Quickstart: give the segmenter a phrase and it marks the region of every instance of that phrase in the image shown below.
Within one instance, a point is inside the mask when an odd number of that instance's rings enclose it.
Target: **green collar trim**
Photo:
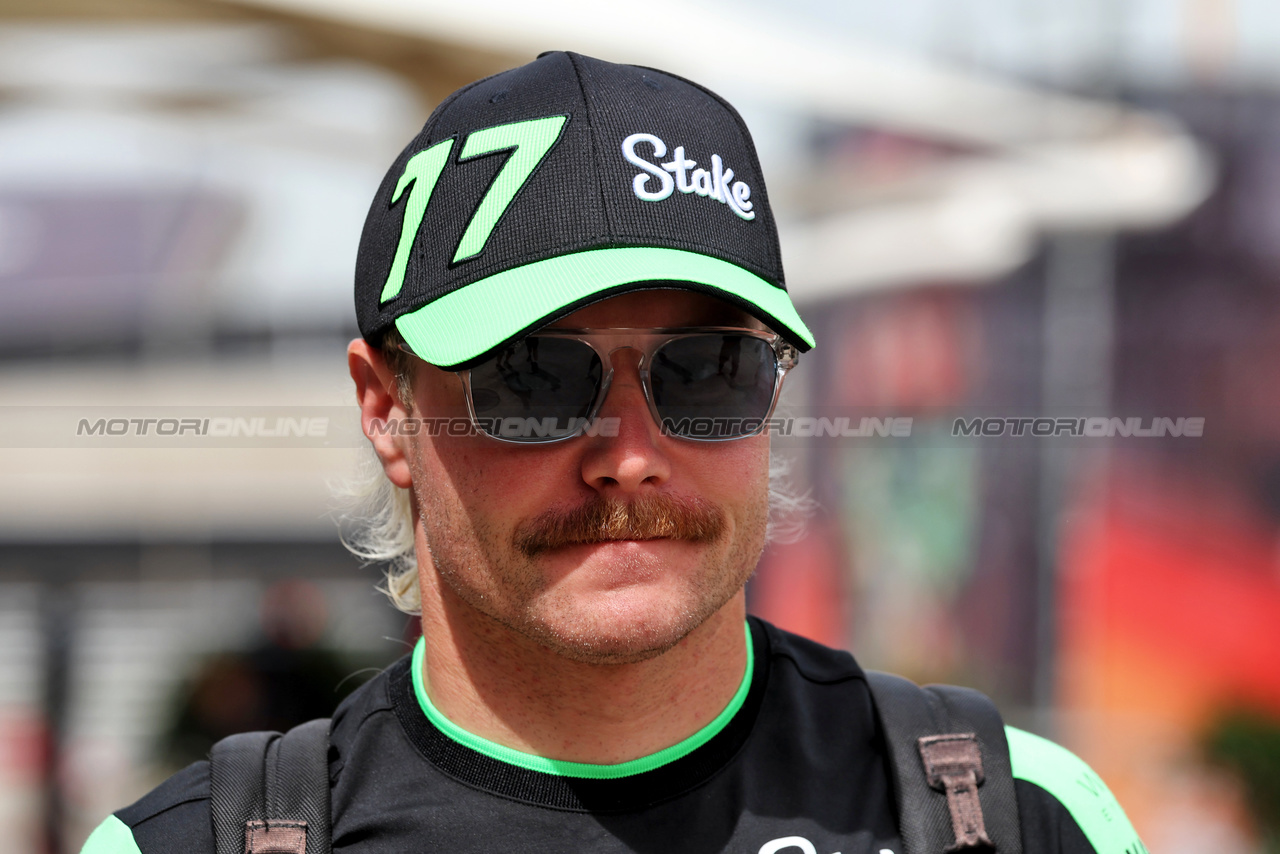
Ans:
[[[425,640],[420,637],[413,651],[411,670],[414,691],[420,708],[435,727],[456,743],[496,760],[528,770],[565,777],[592,779],[615,779],[645,773],[680,759],[707,743],[724,729],[741,708],[749,692],[754,670],[754,652],[749,629],[746,624],[746,665],[741,683],[730,702],[711,722],[684,740],[652,754],[617,764],[590,764],[551,759],[516,750],[470,733],[446,718],[434,705],[426,692],[423,678],[425,653]]]

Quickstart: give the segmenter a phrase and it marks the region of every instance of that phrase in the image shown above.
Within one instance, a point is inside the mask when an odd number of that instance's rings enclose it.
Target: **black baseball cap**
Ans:
[[[569,52],[548,52],[526,65],[475,82],[448,96],[394,163],[377,191],[363,230],[356,264],[355,301],[361,335],[376,345],[393,325],[418,356],[445,369],[473,366],[499,346],[588,304],[628,291],[670,288],[706,293],[743,308],[804,352],[815,343],[786,293],[777,232],[751,137],[739,114],[719,96],[685,79],[652,68],[615,64]]]

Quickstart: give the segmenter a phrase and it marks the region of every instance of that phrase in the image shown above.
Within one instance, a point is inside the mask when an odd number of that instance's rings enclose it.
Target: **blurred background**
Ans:
[[[706,83],[738,106],[754,133],[779,219],[790,287],[821,343],[788,382],[788,414],[873,419],[870,436],[778,437],[774,447],[817,506],[803,531],[771,547],[748,591],[752,609],[787,628],[854,651],[865,666],[977,686],[999,699],[1011,722],[1057,739],[1085,758],[1112,787],[1153,853],[1280,851],[1280,191],[1280,7],[1271,0],[818,0],[606,4],[569,0],[451,4],[413,0],[0,0],[0,822],[14,854],[75,852],[95,824],[204,751],[219,734],[326,715],[343,695],[406,650],[415,629],[373,590],[378,574],[342,550],[330,486],[353,473],[362,456],[343,351],[355,328],[349,293],[359,226],[383,171],[441,98],[460,85],[558,48],[663,68]],[[265,421],[232,440],[76,434],[79,419],[210,417],[323,419],[318,433]],[[1114,437],[954,436],[955,418],[1117,418],[1126,429]],[[1203,436],[1134,436],[1162,419],[1204,418]],[[873,435],[886,418],[911,418],[910,436]]]

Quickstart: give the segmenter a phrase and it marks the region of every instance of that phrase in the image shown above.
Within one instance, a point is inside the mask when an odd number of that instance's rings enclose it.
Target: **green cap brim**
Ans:
[[[447,369],[459,368],[569,307],[587,304],[594,295],[611,296],[631,284],[654,282],[689,283],[695,291],[721,294],[729,301],[743,306],[803,351],[812,347],[815,341],[783,289],[750,272],[724,260],[692,252],[666,248],[626,247],[591,250],[554,257],[509,269],[464,286],[396,319],[397,330],[414,352],[425,361]]]

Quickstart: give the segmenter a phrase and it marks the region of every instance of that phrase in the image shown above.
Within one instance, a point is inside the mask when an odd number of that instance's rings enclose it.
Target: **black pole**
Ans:
[[[69,585],[59,579],[44,583],[41,592],[41,628],[44,664],[42,707],[44,723],[44,741],[41,752],[42,796],[41,837],[39,847],[46,854],[62,854],[66,851],[64,834],[66,811],[65,799],[61,782],[68,708],[70,677],[70,656],[74,626],[74,608]]]

